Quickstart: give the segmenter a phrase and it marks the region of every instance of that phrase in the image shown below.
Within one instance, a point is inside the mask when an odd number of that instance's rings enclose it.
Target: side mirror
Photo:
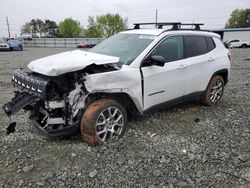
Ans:
[[[158,55],[154,55],[150,57],[149,57],[143,62],[143,66],[145,67],[154,65],[158,66],[162,66],[163,67],[166,61],[164,57]]]
[[[160,66],[164,66],[164,65],[166,61],[164,57],[157,55],[153,55],[153,57],[152,55],[150,59],[152,63],[152,65]]]

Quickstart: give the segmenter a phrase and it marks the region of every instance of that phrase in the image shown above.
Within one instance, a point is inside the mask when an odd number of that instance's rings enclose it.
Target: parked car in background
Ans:
[[[233,40],[229,40],[224,43],[226,47],[227,46],[231,48],[246,48],[250,46],[250,41],[243,41],[239,39],[231,39]]]
[[[22,39],[25,41],[32,41],[33,39],[32,40],[32,35],[28,33],[24,33],[22,34],[21,35]]]
[[[12,40],[8,40],[8,43],[10,47],[10,50],[15,51],[23,51],[23,45],[21,41],[14,39],[10,39]]]
[[[77,43],[77,48],[91,48],[97,45],[93,43],[79,43],[78,45]]]
[[[7,42],[7,41],[2,38],[0,38],[0,51],[6,51],[11,50],[10,46]]]

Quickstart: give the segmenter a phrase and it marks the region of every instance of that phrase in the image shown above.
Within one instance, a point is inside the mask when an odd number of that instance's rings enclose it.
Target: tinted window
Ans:
[[[184,44],[185,54],[185,58],[201,55],[207,53],[207,47],[206,38],[202,36],[184,36]]]
[[[212,38],[213,37],[206,37],[207,43],[208,52],[209,51],[211,51],[216,47],[214,42]]]
[[[166,62],[169,62],[179,60],[183,58],[183,38],[180,36],[176,36],[172,37],[169,37],[163,40],[154,50],[151,55],[157,55],[161,56],[165,58]]]
[[[228,43],[236,42],[239,42],[239,40],[233,40]]]

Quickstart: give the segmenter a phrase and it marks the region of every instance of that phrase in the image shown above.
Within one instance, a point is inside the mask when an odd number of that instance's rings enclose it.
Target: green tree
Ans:
[[[67,18],[65,19],[59,23],[58,28],[59,35],[60,37],[71,38],[81,37],[83,32],[83,28],[81,27],[80,22],[71,18]]]
[[[29,24],[30,24],[31,29],[32,37],[37,37],[38,30],[38,26],[36,20],[34,19],[32,19]]]
[[[32,34],[33,37],[57,37],[58,27],[55,21],[49,20],[42,21],[41,19],[33,19],[29,22],[26,22],[21,28],[21,33],[28,33]]]
[[[225,27],[228,28],[241,28],[250,27],[250,12],[247,10],[240,9],[236,9],[231,13],[230,17],[227,22]]]
[[[122,18],[119,14],[113,14],[107,13],[109,14],[98,16],[97,15],[95,20],[93,16],[92,18],[91,15],[88,19],[89,24],[86,32],[86,37],[108,37],[114,35],[114,34],[127,29],[127,20],[126,18]]]
[[[45,25],[45,23],[40,19],[36,19],[35,22],[36,22],[37,30],[39,34],[40,37],[44,36],[46,30]]]
[[[58,28],[57,23],[54,21],[46,19],[44,23],[46,24],[44,24],[45,26],[45,36],[48,37],[55,37],[57,36]]]
[[[88,23],[88,27],[86,31],[85,32],[85,37],[94,38],[98,38],[102,37],[102,31],[100,27],[99,27],[95,21],[94,17],[93,16],[89,16],[88,21],[89,25]]]
[[[29,22],[26,22],[21,28],[21,34],[25,33],[29,33],[30,35],[32,28],[33,27],[31,27]]]

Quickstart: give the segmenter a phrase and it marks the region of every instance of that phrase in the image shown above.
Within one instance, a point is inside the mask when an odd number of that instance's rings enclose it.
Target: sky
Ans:
[[[83,27],[86,28],[88,24],[87,20],[89,15],[90,16],[102,15],[108,13],[118,13],[123,17],[128,19],[128,25],[130,29],[133,25],[133,23],[140,22],[155,22],[156,8],[158,11],[158,22],[201,22],[205,24],[204,29],[216,29],[223,28],[232,11],[237,8],[242,9],[250,8],[250,0],[172,0],[69,0],[4,0],[1,2],[0,15],[0,36],[8,36],[6,17],[8,17],[12,38],[16,35],[19,36],[21,26],[26,22],[28,22],[32,19],[38,18],[43,20],[48,19],[56,21],[57,23],[68,17],[79,20]]]

